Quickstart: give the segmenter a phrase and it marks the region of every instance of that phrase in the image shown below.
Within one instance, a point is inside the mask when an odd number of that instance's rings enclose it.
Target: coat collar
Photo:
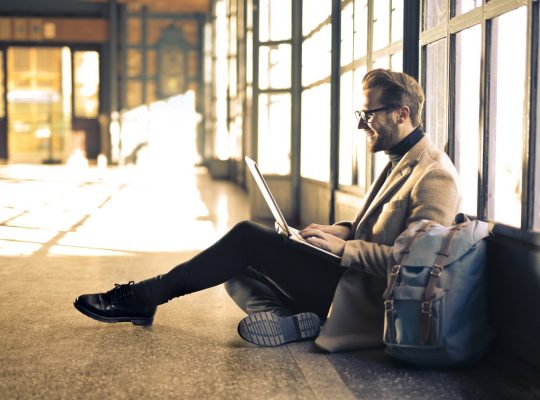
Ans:
[[[390,162],[386,165],[382,172],[371,187],[362,211],[363,215],[360,220],[360,224],[392,193],[405,181],[428,147],[431,146],[431,141],[427,135],[423,135],[425,136],[405,154],[386,179],[384,179],[391,166]]]

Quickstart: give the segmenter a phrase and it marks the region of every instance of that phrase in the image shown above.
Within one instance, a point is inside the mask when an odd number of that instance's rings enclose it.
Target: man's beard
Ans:
[[[381,151],[388,150],[396,144],[396,139],[398,135],[398,124],[396,124],[391,120],[387,118],[385,125],[378,129],[373,140],[368,139],[368,148],[371,153],[375,153]]]

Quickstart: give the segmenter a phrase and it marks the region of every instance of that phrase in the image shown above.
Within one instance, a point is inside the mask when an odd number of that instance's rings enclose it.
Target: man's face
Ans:
[[[396,109],[378,111],[368,116],[368,122],[360,121],[358,128],[363,130],[367,136],[368,140],[368,149],[373,153],[384,150],[388,150],[398,142],[398,125],[395,119]],[[372,89],[364,91],[363,111],[375,110],[388,105],[381,104],[379,100],[380,94],[380,89]]]

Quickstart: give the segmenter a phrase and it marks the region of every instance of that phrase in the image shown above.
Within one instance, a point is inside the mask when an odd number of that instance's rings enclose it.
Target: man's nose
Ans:
[[[358,129],[369,129],[369,127],[366,121],[362,118],[360,118],[358,122]]]

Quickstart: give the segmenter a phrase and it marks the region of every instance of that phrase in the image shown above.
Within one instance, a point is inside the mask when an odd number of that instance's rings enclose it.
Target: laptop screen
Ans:
[[[245,155],[245,160],[248,167],[255,181],[269,208],[275,219],[281,226],[286,232],[288,236],[291,236],[291,232],[280,209],[279,208],[267,184],[259,170],[257,165],[254,160]]]

